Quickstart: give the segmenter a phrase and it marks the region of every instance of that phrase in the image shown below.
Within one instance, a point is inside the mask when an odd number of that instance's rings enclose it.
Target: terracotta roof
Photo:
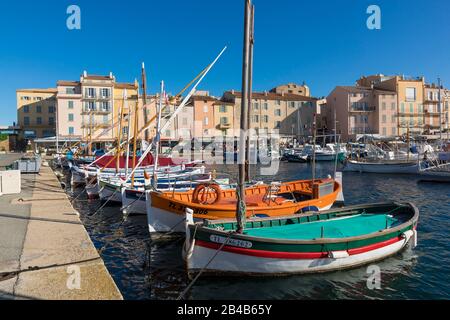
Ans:
[[[59,86],[76,86],[80,84],[80,82],[76,81],[68,81],[60,80],[62,81],[58,81],[57,84]]]
[[[279,94],[270,92],[265,93],[257,92],[253,92],[252,94],[252,98],[254,99],[271,100],[294,101],[316,101],[317,99],[318,98],[309,97],[301,95],[287,93],[283,94]],[[242,98],[242,96],[241,92],[237,92],[227,91],[226,94],[229,94],[234,96],[238,98]]]
[[[118,89],[137,89],[137,88],[134,83],[115,83],[114,87]]]
[[[84,77],[84,79],[93,80],[114,80],[108,75],[109,76],[93,75],[87,75],[88,76]]]
[[[215,98],[210,96],[193,96],[192,95],[191,100],[198,101],[217,101],[219,100]]]
[[[19,89],[15,91],[17,92],[36,93],[57,93],[57,89],[55,88],[50,88],[46,89]]]
[[[373,90],[371,87],[351,86],[337,86],[336,89],[342,89],[348,92],[352,93],[369,92],[376,91],[379,93],[392,94],[396,94],[396,92],[394,91],[385,90],[374,88]]]

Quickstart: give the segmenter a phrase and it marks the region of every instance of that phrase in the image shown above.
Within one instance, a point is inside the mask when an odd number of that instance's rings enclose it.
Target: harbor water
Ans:
[[[375,268],[379,267],[381,281],[379,290],[367,285],[374,269],[366,266],[350,270],[324,274],[304,275],[277,278],[227,277],[200,277],[185,298],[190,299],[391,299],[450,299],[450,243],[448,239],[450,227],[450,184],[422,183],[413,175],[390,175],[355,173],[344,172],[343,176],[345,203],[349,205],[387,201],[413,202],[420,210],[418,233],[418,246],[414,249],[408,247],[400,253],[376,264]],[[80,213],[82,220],[92,239],[125,299],[137,300],[148,299],[175,299],[183,292],[190,282],[186,275],[184,263],[181,254],[184,238],[158,238],[150,240],[146,216],[123,216],[119,207],[110,204],[99,210],[103,204],[98,200],[88,200],[82,188],[67,191],[72,198],[76,198],[73,205]],[[252,178],[267,181],[284,181],[311,178],[311,164],[291,163],[280,163],[280,168],[277,175],[272,177],[259,176],[259,167],[252,168]],[[317,177],[325,177],[334,173],[334,163],[318,163],[316,167]],[[214,166],[218,172],[227,172],[233,177],[237,176],[237,166]]]

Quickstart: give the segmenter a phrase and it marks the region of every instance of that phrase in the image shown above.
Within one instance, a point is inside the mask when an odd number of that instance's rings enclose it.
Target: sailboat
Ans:
[[[248,192],[242,192],[245,167],[240,167],[238,197],[235,219],[209,219],[194,222],[195,215],[203,214],[207,216],[211,212],[198,212],[190,206],[181,207],[174,201],[169,204],[174,210],[184,210],[186,214],[185,224],[186,240],[183,250],[189,276],[196,273],[223,274],[236,274],[274,276],[334,271],[358,266],[382,259],[398,252],[411,242],[417,243],[417,224],[419,216],[418,209],[411,203],[385,203],[356,206],[320,212],[311,208],[306,208],[300,212],[286,213],[282,216],[255,217],[252,213],[253,207],[248,205]],[[245,18],[243,96],[247,92],[248,78],[251,74],[247,67],[250,30],[249,26],[253,16],[254,9],[249,0],[245,0]],[[246,112],[242,110],[249,106],[242,105],[241,127],[245,130]],[[337,183],[332,180],[324,183],[333,183],[339,187]],[[315,142],[315,128],[316,120],[314,120],[314,144]],[[246,143],[241,137],[241,147]],[[313,167],[315,162],[315,156],[313,152]]]

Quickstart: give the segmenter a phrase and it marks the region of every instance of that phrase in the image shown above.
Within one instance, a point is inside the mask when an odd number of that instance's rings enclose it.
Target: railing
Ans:
[[[351,112],[372,112],[376,111],[376,107],[371,107],[355,106],[351,106],[350,109]]]

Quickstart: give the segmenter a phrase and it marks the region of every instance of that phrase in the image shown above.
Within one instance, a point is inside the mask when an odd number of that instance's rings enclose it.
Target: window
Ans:
[[[227,111],[227,106],[225,105],[221,105],[219,108],[219,112],[224,113],[228,112]]]
[[[291,108],[295,108],[295,102],[293,101],[289,103],[289,104]]]
[[[221,117],[220,120],[220,124],[225,125],[229,124],[228,123],[228,118],[226,117]]]
[[[123,135],[128,135],[128,126],[124,126],[122,131],[123,133]]]
[[[74,120],[74,114],[68,114],[68,120],[69,122],[73,122]]]
[[[36,106],[36,112],[38,113],[42,113],[42,107],[40,106]]]
[[[396,103],[394,102],[392,103],[391,104],[391,110],[395,110],[396,108]]]
[[[418,113],[423,113],[423,105],[422,104],[418,104]]]
[[[29,125],[30,124],[30,120],[29,117],[24,117],[24,125]]]
[[[37,101],[42,101],[42,97],[35,97],[34,100]]]
[[[209,125],[209,121],[208,117],[205,117],[204,120],[204,125]]]
[[[48,123],[50,124],[48,125],[54,125],[55,122],[53,117],[49,117]]]
[[[101,103],[102,112],[103,111],[109,112],[110,108],[110,104],[109,101],[105,101]]]
[[[386,123],[387,121],[387,117],[388,116],[384,115],[382,117],[382,123]]]
[[[281,105],[281,101],[279,100],[277,100],[276,103],[277,105]]]
[[[48,113],[52,114],[55,113],[55,107],[53,106],[49,106],[48,109]]]
[[[253,109],[255,110],[259,110],[259,103],[255,102],[254,104],[253,102]]]
[[[91,101],[88,102],[87,101],[85,106],[87,107],[85,107],[86,111],[95,111],[96,107],[96,106],[95,102]]]
[[[414,104],[412,103],[410,103],[410,108],[409,109],[410,113],[414,113]]]
[[[268,110],[268,104],[266,101],[263,105],[263,109],[266,110]]]
[[[72,88],[66,88],[66,94],[75,94],[75,88],[71,87]]]
[[[403,103],[401,103],[401,113],[405,113],[405,104]]]
[[[383,136],[386,136],[387,134],[387,128],[383,127],[385,128],[382,128]]]
[[[391,120],[392,123],[396,123],[396,116],[394,115],[392,115]]]
[[[24,96],[20,99],[28,101],[32,99],[28,96]]]
[[[382,110],[386,110],[386,102],[383,102],[382,105]]]
[[[72,101],[68,101],[68,109],[73,109],[74,107],[74,102]]]
[[[281,109],[275,109],[275,116],[281,116]]]
[[[209,112],[208,111],[208,109],[209,109],[207,104],[206,103],[203,107],[204,114],[205,113]]]
[[[103,123],[106,124],[109,122],[109,116],[108,115],[104,115],[103,118]]]
[[[88,97],[96,97],[96,89],[94,88],[88,88]]]
[[[396,133],[396,129],[394,126],[392,129],[392,135],[394,135],[395,137]]]
[[[74,133],[74,127],[69,127],[68,130],[69,135],[73,135]]]
[[[266,115],[263,116],[263,121],[264,123],[268,123],[269,121],[269,117]]]
[[[275,124],[275,129],[280,129],[281,125],[281,121],[276,121]]]
[[[37,125],[42,125],[42,118],[41,117],[37,117],[36,120]]]
[[[406,91],[405,93],[406,97],[406,101],[416,101],[416,88],[412,87],[408,87],[407,89],[406,87]]]
[[[254,119],[252,119],[254,123],[259,123],[259,116],[258,115],[254,115],[252,118]]]
[[[23,109],[24,113],[29,113],[29,109],[30,111],[29,106],[24,106]]]
[[[110,94],[110,90],[107,88],[102,88],[100,91],[101,96],[104,98],[109,98]]]

